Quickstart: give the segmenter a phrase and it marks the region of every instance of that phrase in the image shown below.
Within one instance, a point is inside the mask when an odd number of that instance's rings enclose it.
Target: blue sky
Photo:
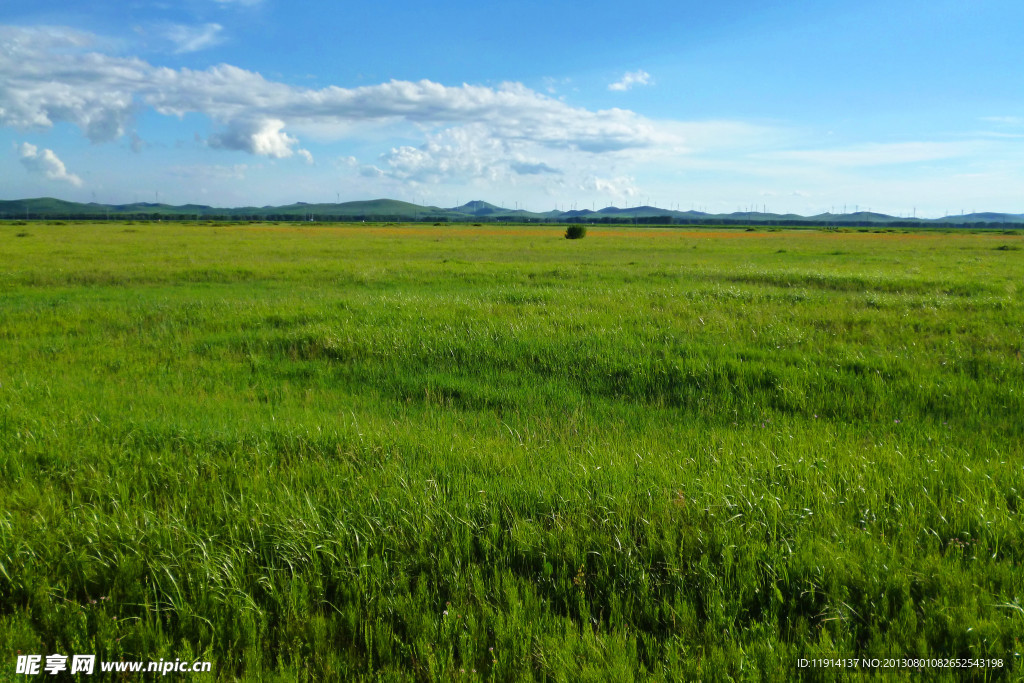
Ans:
[[[923,217],[984,210],[1024,213],[1024,54],[1018,37],[1024,24],[1024,2],[1001,0],[754,2],[569,2],[286,3],[281,0],[195,0],[74,3],[7,0],[0,12],[0,199],[50,195],[75,201],[201,203],[224,207],[389,197],[448,207],[474,199],[535,210],[643,205],[722,212],[751,209],[807,214],[857,209]]]

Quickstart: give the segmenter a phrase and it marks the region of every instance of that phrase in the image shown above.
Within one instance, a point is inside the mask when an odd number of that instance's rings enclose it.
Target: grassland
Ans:
[[[1005,680],[1020,676],[1024,610],[1024,419],[1024,237],[1018,234],[767,232],[591,228],[584,240],[564,240],[559,228],[28,223],[0,225],[0,626],[1,678],[13,672],[15,653],[94,653],[101,659],[206,659],[222,680],[791,680],[799,658],[888,656],[1003,659],[1003,669],[928,670],[929,678]],[[840,681],[843,672],[817,669],[812,677]]]

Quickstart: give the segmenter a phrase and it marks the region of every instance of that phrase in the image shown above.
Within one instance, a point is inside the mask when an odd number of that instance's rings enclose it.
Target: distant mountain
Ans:
[[[988,223],[992,222],[999,223],[1013,223],[1024,222],[1024,214],[1010,214],[1002,213],[985,212],[981,213],[974,213],[957,216],[949,216],[935,220],[939,222],[962,223],[974,223],[983,222]]]
[[[661,209],[650,206],[628,207],[630,208],[608,207],[600,210],[595,213],[611,216],[620,216],[631,219],[638,218],[660,216],[682,216],[681,212],[671,210]]]
[[[834,214],[828,212],[808,217],[809,219],[829,224],[838,223],[891,223],[895,221],[903,221],[907,220],[924,222],[926,219],[911,219],[899,218],[878,213],[864,211],[845,214]]]
[[[274,214],[302,217],[307,216],[315,217],[329,215],[350,217],[381,216],[400,217],[404,219],[413,219],[431,211],[444,211],[433,207],[425,207],[403,201],[387,199],[378,199],[363,201],[355,201],[338,204],[317,204],[299,203],[277,207],[264,207],[260,209],[240,209],[241,213],[251,213],[255,215]]]
[[[481,217],[499,214],[507,214],[509,210],[489,203],[481,200],[473,200],[459,207],[455,207],[447,210],[452,212]]]
[[[565,211],[532,212],[502,207],[480,200],[449,208],[426,206],[387,198],[339,203],[297,203],[278,206],[220,208],[196,204],[178,206],[145,202],[117,205],[75,203],[53,198],[37,198],[0,201],[0,219],[90,219],[123,218],[154,219],[283,220],[347,221],[352,220],[388,221],[430,221],[551,222],[667,224],[876,226],[893,225],[905,226],[952,225],[1024,225],[1024,214],[986,212],[932,219],[903,218],[865,211],[839,214],[827,213],[810,216],[756,212],[736,212],[725,214],[710,214],[698,211],[674,211],[650,206],[608,207],[595,211],[586,209]]]
[[[852,220],[860,222],[883,222],[892,221],[893,217],[874,212],[864,211],[860,211],[849,214],[843,214],[843,216],[847,216]]]

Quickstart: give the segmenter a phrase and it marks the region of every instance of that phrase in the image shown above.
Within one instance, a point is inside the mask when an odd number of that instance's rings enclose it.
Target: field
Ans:
[[[15,653],[93,653],[101,660],[208,659],[218,680],[792,680],[802,659],[879,657],[997,659],[1003,667],[926,670],[930,680],[1009,680],[1021,675],[1024,628],[1024,235],[1007,234],[592,228],[584,240],[565,240],[557,227],[67,224],[0,224],[0,623],[1,679],[14,674]],[[803,670],[818,680],[843,680],[841,669]],[[884,675],[918,680],[917,668]]]

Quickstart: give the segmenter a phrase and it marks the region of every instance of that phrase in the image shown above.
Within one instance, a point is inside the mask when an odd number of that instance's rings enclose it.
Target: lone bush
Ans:
[[[587,231],[585,226],[579,225],[573,225],[566,228],[565,239],[581,239],[585,237]]]

